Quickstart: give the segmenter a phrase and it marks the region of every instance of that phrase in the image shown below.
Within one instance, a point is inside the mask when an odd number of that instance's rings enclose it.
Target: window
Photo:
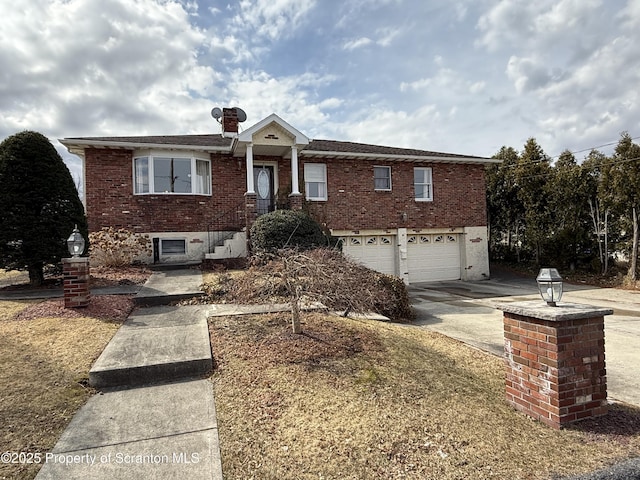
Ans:
[[[374,166],[374,189],[380,191],[391,191],[391,167],[383,166]]]
[[[161,255],[182,255],[186,254],[186,241],[183,239],[161,239]]]
[[[149,193],[162,194],[188,194],[211,195],[211,177],[210,162],[204,159],[188,158],[177,158],[161,156],[146,156],[134,158],[134,194],[145,194]]]
[[[432,169],[429,167],[416,167],[414,170],[414,181],[415,197],[416,201],[433,201],[432,178]]]
[[[304,166],[304,174],[305,184],[306,200],[321,201],[327,200],[327,187],[326,164],[320,164],[306,163]]]

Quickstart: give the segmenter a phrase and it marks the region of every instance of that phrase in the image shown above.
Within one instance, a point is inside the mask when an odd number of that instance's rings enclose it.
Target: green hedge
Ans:
[[[294,248],[307,249],[331,245],[331,239],[324,234],[322,227],[305,212],[298,210],[277,210],[260,216],[253,225],[250,231],[251,245],[254,251],[273,251],[284,248]]]

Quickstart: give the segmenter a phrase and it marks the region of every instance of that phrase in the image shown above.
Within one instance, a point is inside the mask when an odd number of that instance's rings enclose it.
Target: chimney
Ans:
[[[222,122],[223,136],[233,136],[238,134],[238,111],[235,107],[233,108],[223,108]]]

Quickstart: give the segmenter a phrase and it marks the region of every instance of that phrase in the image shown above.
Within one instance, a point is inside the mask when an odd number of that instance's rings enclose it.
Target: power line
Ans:
[[[536,178],[540,178],[549,177],[555,174],[552,170],[547,173],[536,174],[519,177],[519,180],[523,180]],[[607,162],[606,165],[617,165],[631,162],[635,161],[640,160],[640,157],[635,157],[631,158],[623,158],[619,160]],[[534,163],[539,163],[538,161]]]
[[[561,157],[568,149],[567,149],[558,155],[552,156],[548,156],[541,160],[535,160],[528,162],[518,163],[518,162],[512,165],[508,165],[508,167],[524,166],[529,165],[533,165],[550,160],[557,159]],[[583,152],[596,150],[603,147],[615,145],[619,143],[619,140],[595,146],[573,151],[569,151],[567,152],[573,155],[579,153],[583,153]],[[640,139],[640,135],[635,137],[631,137],[630,140]]]

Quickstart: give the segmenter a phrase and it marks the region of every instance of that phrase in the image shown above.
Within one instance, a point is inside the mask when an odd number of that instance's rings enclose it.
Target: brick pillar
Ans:
[[[302,194],[290,194],[289,196],[290,208],[292,210],[302,210],[303,206],[303,199],[304,201]]]
[[[607,396],[604,339],[604,316],[612,314],[612,310],[586,305],[559,303],[557,307],[547,306],[542,300],[499,304],[497,308],[504,311],[505,358],[506,366],[506,399],[509,404],[533,418],[557,429],[579,420],[607,414]]]
[[[245,214],[246,234],[247,252],[251,252],[251,246],[250,231],[251,227],[257,218],[257,195],[254,193],[245,193]]]
[[[63,287],[65,308],[71,308],[86,307],[89,305],[90,295],[89,283],[90,275],[89,258],[83,257],[73,258],[63,258]]]

